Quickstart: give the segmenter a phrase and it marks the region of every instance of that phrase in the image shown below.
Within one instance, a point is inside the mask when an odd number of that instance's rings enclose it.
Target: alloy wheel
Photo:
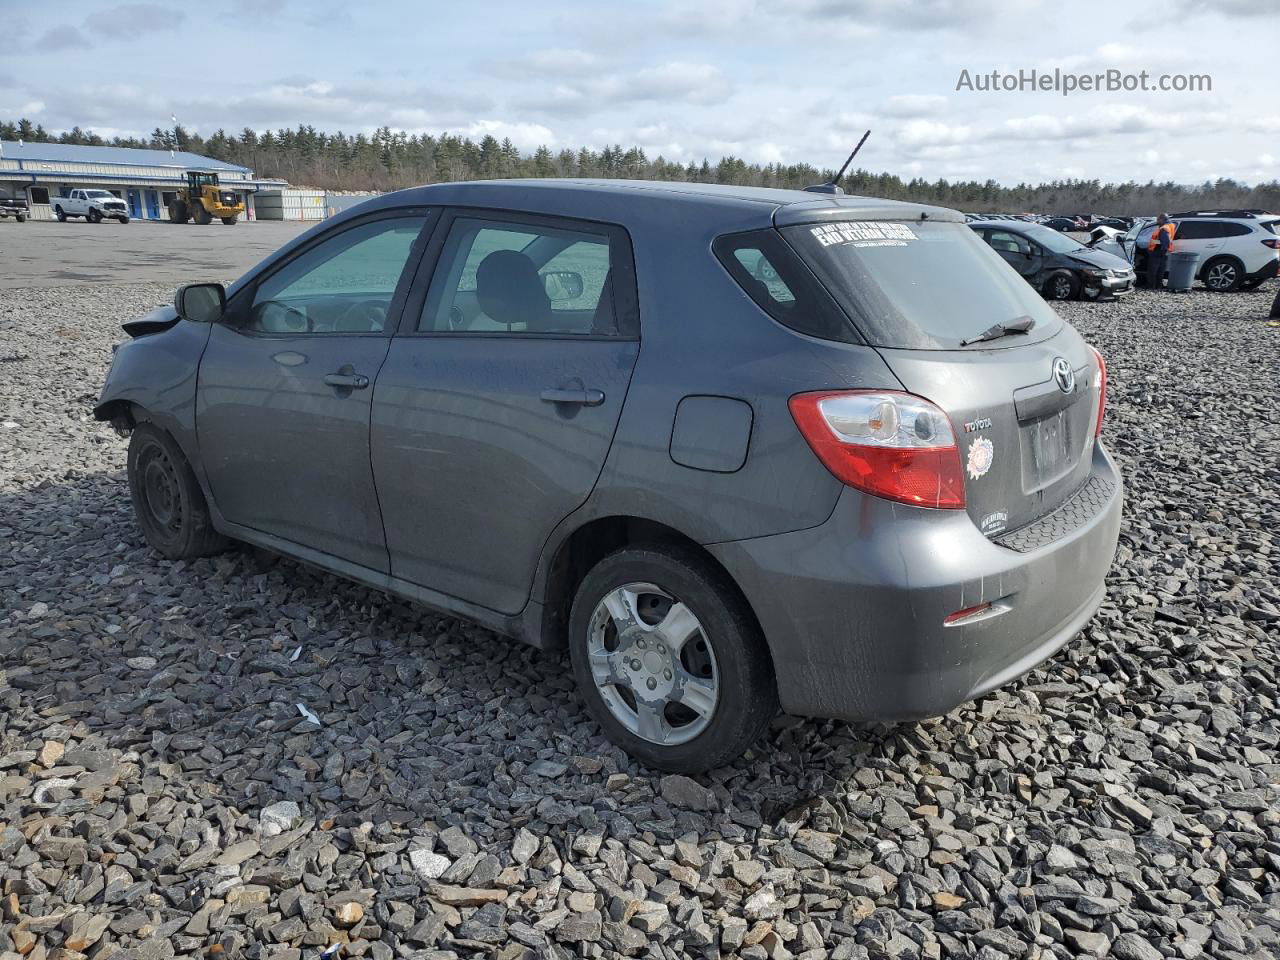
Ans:
[[[1235,284],[1237,272],[1235,267],[1228,263],[1221,263],[1213,266],[1209,271],[1206,277],[1206,285],[1212,289],[1217,290],[1229,289]]]
[[[1055,277],[1053,291],[1055,299],[1062,300],[1067,299],[1071,291],[1071,282],[1067,277],[1063,276]]]
[[[652,583],[632,582],[612,589],[597,605],[591,617],[588,640],[588,658],[593,679],[608,710],[629,732],[656,745],[671,746],[688,742],[705,730],[715,714],[720,688],[720,677],[711,643],[696,615],[687,605]]]

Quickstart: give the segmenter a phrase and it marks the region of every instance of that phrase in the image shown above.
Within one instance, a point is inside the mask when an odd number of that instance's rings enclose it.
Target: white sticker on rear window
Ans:
[[[878,246],[904,246],[910,241],[917,239],[916,235],[907,224],[883,221],[842,221],[818,225],[811,228],[811,233],[823,247],[838,245],[853,245],[857,247]]]

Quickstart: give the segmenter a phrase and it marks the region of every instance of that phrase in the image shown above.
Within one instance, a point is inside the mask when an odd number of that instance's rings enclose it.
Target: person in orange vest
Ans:
[[[1174,250],[1175,225],[1170,222],[1167,214],[1161,213],[1157,218],[1157,225],[1148,243],[1146,264],[1148,288],[1155,290],[1161,289],[1167,266],[1168,255]]]

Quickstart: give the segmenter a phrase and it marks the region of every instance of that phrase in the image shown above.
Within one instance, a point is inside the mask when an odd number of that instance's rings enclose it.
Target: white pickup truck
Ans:
[[[96,223],[109,218],[118,220],[122,224],[129,222],[128,208],[123,200],[106,190],[77,188],[70,191],[69,196],[52,198],[52,202],[57,220],[65,221],[70,217],[83,217],[90,222]]]

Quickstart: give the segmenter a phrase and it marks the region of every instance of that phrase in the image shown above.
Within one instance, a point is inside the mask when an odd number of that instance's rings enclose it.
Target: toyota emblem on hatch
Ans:
[[[1075,376],[1074,371],[1068,361],[1064,358],[1059,357],[1054,360],[1052,366],[1052,372],[1053,378],[1061,391],[1068,394],[1073,392],[1075,388]]]

